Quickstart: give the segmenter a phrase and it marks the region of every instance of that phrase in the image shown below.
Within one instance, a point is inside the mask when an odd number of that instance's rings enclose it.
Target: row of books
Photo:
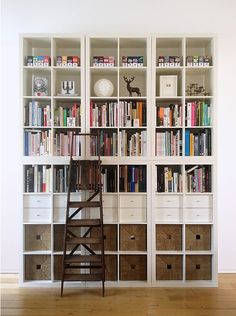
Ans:
[[[121,130],[123,131],[119,132],[120,136],[120,148],[121,156],[143,156],[147,155],[147,132],[145,131],[138,132],[129,135],[126,130]]]
[[[211,155],[211,134],[210,130],[206,129],[207,130],[196,132],[190,132],[190,130],[186,130],[185,133],[185,156],[207,156]]]
[[[98,154],[98,145],[99,147],[101,156],[117,156],[118,153],[117,152],[118,144],[117,133],[111,132],[104,132],[102,129],[100,132],[99,138],[98,142],[96,137],[91,137],[90,140],[90,155],[93,156],[97,156]]]
[[[34,130],[25,130],[24,135],[24,155],[27,156],[36,156],[49,155],[51,152],[51,130],[42,131]]]
[[[128,165],[120,166],[119,167],[119,191],[122,192],[146,192],[146,166],[138,165],[140,166]]]
[[[117,192],[117,168],[112,166],[102,166],[102,178],[101,176],[102,188],[103,192]]]
[[[27,126],[43,126],[48,127],[46,126],[51,126],[51,114],[50,105],[41,104],[41,103],[35,100],[33,100],[33,101],[26,105],[24,109],[24,125]]]
[[[196,126],[210,126],[211,124],[211,105],[206,103],[205,101],[196,101],[192,102],[188,102],[186,103],[185,112],[185,116],[186,120],[185,123],[187,127]]]
[[[186,191],[189,192],[200,192],[202,193],[207,192],[211,192],[212,188],[211,181],[211,166],[193,166],[186,171]]]
[[[142,101],[120,101],[119,106],[119,112],[120,126],[125,127],[130,127],[134,126],[135,127],[139,127],[146,126],[147,119],[146,110],[146,102]]]
[[[57,132],[54,137],[54,154],[57,156],[69,156],[71,151],[71,148],[73,133],[72,131],[68,131],[64,132]],[[81,156],[81,136],[79,135],[74,135],[73,143],[72,154],[74,156]]]
[[[31,192],[50,192],[51,190],[50,177],[51,168],[50,166],[42,165],[36,165],[32,166],[26,166],[25,169],[25,191],[26,193]]]
[[[177,193],[178,192],[182,192],[182,175],[178,169],[179,168],[163,166],[158,166],[157,169],[157,192],[173,192]]]
[[[62,105],[58,107],[54,110],[54,122],[55,126],[68,127],[82,126],[81,125],[81,112],[80,105],[76,103],[74,103],[73,106],[62,106]]]
[[[100,104],[91,102],[90,105],[90,126],[93,127],[117,127],[118,125],[118,106],[117,102],[107,102]]]
[[[63,165],[65,166],[55,166],[53,170],[53,191],[56,193],[60,193],[67,192],[68,180],[68,165]],[[72,191],[75,191],[73,188],[72,189]]]
[[[157,126],[163,127],[182,126],[182,106],[178,104],[171,104],[165,107],[163,106],[157,106]]]
[[[172,131],[158,132],[156,134],[156,153],[154,153],[158,156],[178,156],[182,155],[182,142],[180,129],[176,131]]]

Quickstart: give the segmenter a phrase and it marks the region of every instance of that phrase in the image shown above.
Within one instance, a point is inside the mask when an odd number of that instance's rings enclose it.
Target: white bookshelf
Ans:
[[[107,263],[107,286],[217,286],[216,187],[216,130],[215,125],[216,105],[215,76],[216,56],[213,35],[165,36],[95,36],[26,34],[22,36],[21,49],[21,74],[22,90],[21,94],[23,137],[23,201],[22,224],[23,232],[21,286],[58,286],[62,253],[62,237],[66,200],[65,185],[58,180],[58,174],[64,175],[69,162],[67,153],[55,148],[56,136],[59,141],[68,131],[100,132],[105,143],[101,159],[107,178],[103,195],[105,234],[105,252]],[[25,192],[26,170],[33,166],[38,171],[48,169],[46,192]],[[47,153],[40,155],[25,155],[25,131],[47,137]],[[186,174],[189,169],[198,170],[198,177],[204,172],[208,178],[205,187],[211,182],[211,192],[188,192]],[[25,111],[31,101],[38,102],[38,108],[47,108],[51,119],[48,125],[25,121]],[[182,175],[181,187],[173,192],[165,192],[160,174],[167,168]],[[177,76],[177,95],[165,96],[160,95],[160,76]],[[210,105],[210,121],[203,124],[189,123],[189,104],[196,103],[192,106],[198,114],[202,105],[207,112],[207,107],[203,103]],[[32,79],[33,75],[48,78],[48,96],[32,96]],[[113,92],[111,96],[97,96],[94,90],[94,86],[98,79],[109,79],[113,85]],[[26,56],[51,56],[51,66],[26,66]],[[56,65],[57,56],[80,56],[80,63],[79,67],[65,67]],[[80,120],[72,127],[67,126],[66,117],[60,116],[64,109],[71,109],[75,103],[74,111],[79,110]],[[210,56],[209,66],[200,65],[187,65],[186,56]],[[140,177],[146,177],[146,186],[132,183],[132,189],[123,183],[126,173],[135,173],[136,181]],[[75,95],[61,95],[61,81],[75,81]],[[186,90],[188,85],[194,83],[207,89],[207,95],[189,95]],[[123,56],[143,56],[143,65],[123,65]],[[158,64],[158,56],[179,56],[179,65]],[[94,65],[95,56],[114,57],[114,65]],[[129,79],[135,77],[129,86],[139,88],[141,96],[134,92],[130,97],[124,78]],[[134,147],[141,136],[146,135],[146,148],[141,150]],[[175,145],[165,144],[165,150],[157,148],[157,142],[171,138]],[[112,119],[106,115],[106,123],[100,118],[112,106],[116,109]],[[90,153],[90,144],[88,140],[86,144],[81,144],[82,156],[84,151],[91,156],[96,156],[95,152]],[[187,153],[187,132],[192,141],[196,143],[191,153]],[[78,282],[70,286],[97,286],[97,283],[88,283]],[[203,137],[206,143],[206,136],[210,143],[211,152],[201,145]],[[161,114],[166,115],[172,118],[172,123],[163,122]],[[170,105],[176,105],[174,114],[169,112]],[[90,216],[95,218],[97,210],[90,210]],[[122,107],[131,109],[129,113],[120,111]],[[178,122],[173,122],[173,115],[178,115]],[[193,181],[191,174],[192,170],[188,175],[188,181]],[[79,193],[72,193],[72,197],[78,197]],[[142,119],[135,123],[134,118]],[[173,145],[177,148],[174,153]]]

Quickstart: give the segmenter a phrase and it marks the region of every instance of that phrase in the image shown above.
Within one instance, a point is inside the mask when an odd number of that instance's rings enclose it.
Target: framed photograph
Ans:
[[[178,76],[176,75],[161,75],[160,78],[160,97],[170,96],[171,97],[177,96],[177,86]]]

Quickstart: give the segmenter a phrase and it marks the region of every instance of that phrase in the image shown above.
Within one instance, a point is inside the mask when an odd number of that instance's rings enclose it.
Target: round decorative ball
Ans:
[[[95,95],[99,97],[109,97],[113,94],[114,88],[113,84],[110,80],[106,79],[102,78],[104,79],[100,79],[95,83],[94,88]]]

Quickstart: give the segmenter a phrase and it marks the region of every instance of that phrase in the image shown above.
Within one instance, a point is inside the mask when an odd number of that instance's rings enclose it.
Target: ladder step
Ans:
[[[72,255],[74,256],[70,256],[66,257],[65,262],[66,263],[83,263],[87,262],[94,263],[101,263],[101,256],[99,255]]]
[[[102,238],[98,238],[84,237],[86,238],[81,237],[78,237],[74,238],[67,238],[67,244],[101,244],[102,242]]]
[[[66,267],[65,265],[65,269],[92,269],[97,268],[95,269],[100,269],[102,268],[102,264],[96,264],[96,263],[92,265],[79,264],[81,265],[69,265],[69,263]]]
[[[101,223],[100,219],[76,219],[72,220],[69,220],[67,224],[68,227],[83,227],[96,226],[100,226],[101,224]]]
[[[103,275],[101,273],[97,274],[71,274],[65,273],[64,277],[64,281],[102,281],[103,279]]]
[[[102,204],[98,201],[70,201],[68,204],[70,208],[84,208],[89,207],[87,208],[96,207],[100,207],[101,205]]]

